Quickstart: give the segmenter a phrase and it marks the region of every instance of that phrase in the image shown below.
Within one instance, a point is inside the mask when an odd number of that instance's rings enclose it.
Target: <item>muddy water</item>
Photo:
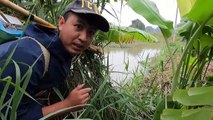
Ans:
[[[149,58],[153,57],[158,54],[159,54],[160,50],[160,46],[154,46],[150,45],[148,46],[145,44],[141,44],[143,45],[138,45],[124,46],[122,47],[110,45],[104,49],[105,55],[105,64],[109,63],[110,67],[111,77],[112,82],[116,84],[116,83],[121,84],[125,82],[126,80],[131,79],[131,78],[133,75],[132,73],[138,68],[143,67],[140,63],[143,61],[145,61],[147,57]],[[127,66],[128,64],[128,68]]]

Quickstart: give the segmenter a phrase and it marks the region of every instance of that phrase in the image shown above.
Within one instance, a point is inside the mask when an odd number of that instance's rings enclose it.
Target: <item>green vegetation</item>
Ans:
[[[110,75],[109,66],[103,63],[104,55],[87,50],[82,54],[73,59],[74,65],[68,80],[62,88],[58,89],[54,88],[52,94],[58,96],[58,100],[49,98],[51,102],[55,102],[66,97],[68,91],[80,82],[93,89],[90,97],[90,101],[83,110],[78,111],[78,118],[83,119],[85,118],[103,120],[131,120],[133,119],[138,120],[142,119],[151,120],[169,120],[173,119],[196,120],[205,120],[212,119],[213,109],[212,94],[212,83],[213,77],[212,73],[213,41],[212,35],[213,31],[212,27],[213,23],[212,17],[213,11],[212,5],[213,1],[209,0],[204,1],[200,0],[191,0],[193,4],[186,10],[181,14],[184,21],[175,29],[175,33],[181,36],[182,41],[178,40],[171,42],[171,37],[174,30],[170,21],[165,21],[159,14],[156,7],[149,1],[141,0],[134,1],[130,0],[127,3],[133,10],[147,19],[151,23],[159,26],[163,35],[160,38],[160,44],[164,40],[163,48],[160,55],[150,61],[148,59],[140,63],[138,68],[133,74],[133,78],[123,85],[116,87],[112,86]],[[32,97],[25,92],[31,71],[32,66],[29,66],[29,70],[24,76],[20,76],[19,68],[16,61],[10,61],[11,55],[5,63],[5,66],[0,69],[0,76],[6,66],[11,62],[16,66],[17,78],[15,83],[11,83],[11,77],[1,78],[0,82],[7,82],[0,99],[0,118],[5,120],[7,115],[12,116],[13,119],[16,119],[16,110],[21,99],[24,94],[33,99]],[[160,36],[155,33],[151,35],[139,30],[131,28],[124,28],[113,26],[109,33],[99,33],[94,41],[94,44],[103,47],[107,45],[111,42],[128,42],[133,40],[132,36],[136,38],[140,41],[154,41]],[[56,25],[57,16],[62,10],[56,8],[62,8],[68,1],[63,1],[59,3],[47,0],[31,1],[24,4],[17,0],[12,0],[20,5],[31,10],[35,2],[35,11],[31,12],[39,16],[44,16],[43,18]],[[10,100],[5,102],[4,98],[10,84],[14,86],[15,90]],[[179,8],[186,8],[182,6],[187,5],[184,0],[178,0]],[[102,6],[103,11],[106,0],[98,0],[98,5]],[[1,113],[3,109],[12,109],[10,114],[6,112],[6,114]],[[59,112],[64,111],[61,110],[40,119],[46,119]],[[7,9],[3,12],[13,14],[14,12]],[[72,118],[70,113],[61,118]],[[107,39],[107,43],[101,41]],[[21,80],[25,84],[20,85]],[[125,66],[128,68],[128,64]]]
[[[10,55],[6,60],[7,61],[0,61],[0,64],[3,64],[3,66],[0,70],[0,82],[5,82],[6,84],[4,88],[0,88],[0,89],[2,92],[0,96],[0,116],[2,120],[6,120],[9,116],[11,119],[11,120],[15,120],[16,118],[16,112],[19,104],[23,96],[24,95],[25,95],[32,99],[36,101],[33,97],[32,97],[25,91],[29,82],[31,74],[32,74],[32,69],[33,65],[31,66],[21,63],[14,61],[11,59],[14,52],[16,48],[14,48],[14,49]],[[13,65],[15,66],[16,74],[16,79],[15,84],[13,81],[12,83],[12,79],[10,76],[3,78],[2,75],[3,71],[5,70],[8,65]],[[20,69],[18,64],[22,64],[27,66],[28,68],[28,69],[24,75],[22,77],[21,74]],[[14,89],[13,93],[11,93],[11,96],[8,101],[5,101],[5,98],[8,90],[11,85]],[[36,62],[35,60],[34,65]],[[4,113],[2,112],[5,111]]]
[[[205,101],[207,99],[211,99],[211,94],[205,95],[212,86],[208,87],[205,85],[209,82],[204,78],[208,77],[207,72],[212,61],[212,55],[213,57],[212,50],[213,46],[212,45],[212,30],[207,28],[212,27],[212,17],[213,9],[208,9],[208,6],[213,3],[212,1],[208,1],[204,2],[200,0],[196,0],[194,4],[191,9],[184,17],[187,22],[183,25],[188,27],[182,27],[182,29],[179,29],[179,34],[185,38],[186,42],[181,58],[176,71],[173,78],[171,92],[171,98],[170,102],[173,102],[173,106],[176,102],[178,103],[176,109],[172,107],[166,108],[163,112],[162,119],[171,119],[171,117],[175,117],[183,119],[192,119],[197,120],[201,118],[212,119],[212,111],[207,109],[212,109],[212,104]],[[193,99],[199,99],[199,104],[191,100]],[[179,114],[172,115],[173,112],[179,110]],[[179,6],[186,4],[184,3],[179,3]],[[190,104],[186,104],[186,101],[188,101]],[[195,115],[189,113],[197,113]],[[208,115],[205,113],[209,113]],[[185,116],[182,115],[185,114]]]

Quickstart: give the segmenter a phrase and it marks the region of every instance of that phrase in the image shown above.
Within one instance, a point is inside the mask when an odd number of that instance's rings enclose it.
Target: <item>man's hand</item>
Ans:
[[[42,108],[42,112],[44,116],[57,110],[70,107],[78,105],[85,105],[89,99],[89,93],[91,90],[91,88],[83,88],[84,86],[84,84],[81,84],[79,85],[71,91],[67,98],[62,101],[59,102],[52,105],[46,106]],[[73,112],[82,108],[83,107],[76,107],[78,108],[74,108],[68,111],[63,111],[65,112],[55,115],[56,116],[69,112]]]
[[[84,86],[84,84],[81,84],[79,85],[71,91],[67,98],[64,100],[66,106],[68,107],[78,105],[82,105],[86,104],[89,99],[89,93],[91,90],[91,88],[83,88]]]

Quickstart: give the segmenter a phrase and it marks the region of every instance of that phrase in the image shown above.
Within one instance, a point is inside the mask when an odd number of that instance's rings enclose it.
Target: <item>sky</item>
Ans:
[[[155,25],[153,25],[148,22],[144,18],[133,11],[129,6],[124,4],[122,9],[121,14],[119,14],[120,12],[121,5],[120,2],[114,2],[111,0],[110,4],[107,4],[104,8],[113,13],[113,10],[117,12],[118,15],[120,15],[121,21],[119,22],[111,15],[105,11],[103,11],[102,15],[110,22],[115,24],[116,25],[127,26],[131,25],[132,21],[133,20],[138,19],[142,21],[145,25],[146,26],[158,27]],[[149,0],[154,2],[159,10],[160,14],[164,19],[168,20],[173,21],[174,24],[175,22],[176,13],[177,5],[176,0]],[[180,21],[179,12],[178,10],[178,15],[177,24]]]

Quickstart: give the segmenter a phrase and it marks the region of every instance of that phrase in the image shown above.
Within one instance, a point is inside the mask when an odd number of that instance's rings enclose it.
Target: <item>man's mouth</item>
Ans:
[[[85,47],[84,46],[79,44],[74,44],[74,49],[81,50]]]

